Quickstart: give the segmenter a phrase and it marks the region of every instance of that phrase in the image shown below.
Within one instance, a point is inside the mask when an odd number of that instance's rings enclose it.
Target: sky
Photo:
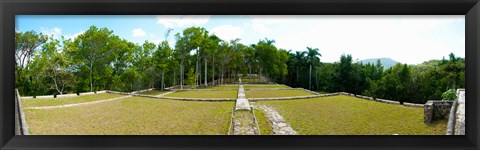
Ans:
[[[166,39],[165,33],[169,28],[173,29],[168,39],[172,47],[175,43],[174,34],[180,32],[184,29],[193,26],[205,27],[209,32],[218,36],[224,40],[241,39],[239,42],[247,45],[256,44],[259,40],[267,38],[275,41],[274,45],[278,48],[295,51],[305,51],[307,47],[318,48],[321,54],[320,61],[325,62],[339,61],[341,54],[351,54],[354,60],[360,60],[372,58],[391,58],[401,63],[418,64],[426,60],[448,58],[448,53],[453,52],[456,56],[465,57],[465,19],[464,15],[406,16],[329,16],[319,15],[297,16],[227,15],[175,16],[156,15],[142,16],[128,16],[124,15],[110,16],[94,15],[90,16],[78,15],[71,16],[53,15],[16,15],[16,31],[23,32],[32,30],[51,35],[55,38],[73,38],[87,30],[90,26],[94,25],[101,28],[106,27],[115,34],[134,43],[143,44],[146,40],[158,43]]]

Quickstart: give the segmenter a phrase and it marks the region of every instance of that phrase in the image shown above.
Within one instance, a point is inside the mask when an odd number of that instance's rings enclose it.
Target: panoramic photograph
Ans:
[[[17,135],[465,135],[465,15],[405,16],[326,16],[322,15],[294,16],[230,15],[17,15],[15,25],[15,131]]]

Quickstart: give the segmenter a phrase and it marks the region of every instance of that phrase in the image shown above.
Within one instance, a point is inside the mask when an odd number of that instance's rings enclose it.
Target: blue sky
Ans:
[[[440,59],[451,52],[460,57],[465,57],[465,20],[463,15],[455,16],[331,16],[195,16],[72,16],[47,15],[18,15],[16,19],[16,30],[22,32],[32,30],[53,35],[57,38],[64,37],[71,38],[80,34],[92,25],[99,27],[107,27],[117,35],[130,41],[141,44],[146,40],[152,41],[156,43],[165,40],[165,33],[168,28],[174,28],[168,39],[173,46],[174,42],[174,34],[190,26],[201,26],[225,40],[240,38],[243,44],[255,44],[258,40],[266,38],[276,40],[275,45],[279,48],[295,51],[304,51],[308,47],[319,48],[322,62],[331,62],[338,61],[341,54],[352,54],[354,59],[361,59],[388,57],[403,63],[416,64],[432,59]]]

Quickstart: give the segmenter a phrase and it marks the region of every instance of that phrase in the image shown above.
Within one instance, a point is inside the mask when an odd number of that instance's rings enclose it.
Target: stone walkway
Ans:
[[[257,129],[255,124],[253,115],[251,111],[245,110],[241,110],[239,111],[235,111],[234,114],[234,122],[233,120],[234,126],[234,135],[254,135],[259,133],[256,133]]]
[[[263,105],[255,105],[254,108],[259,109],[263,111],[267,114],[267,118],[268,118],[272,125],[272,128],[274,135],[295,135],[298,133],[292,129],[285,121],[281,115],[272,107],[267,106]]]
[[[242,79],[239,79],[239,83],[238,96],[236,102],[235,110],[250,110],[250,107],[248,99],[246,99],[246,98],[243,86],[241,80]]]
[[[126,96],[114,98],[103,100],[94,101],[82,103],[70,104],[62,105],[52,106],[48,106],[32,107],[26,107],[23,109],[46,109],[61,108],[77,106],[82,105],[92,104],[104,102],[110,101],[117,100],[129,97],[133,97],[131,95],[127,95],[129,96]]]
[[[233,116],[233,127],[234,135],[254,135],[259,134],[258,131],[254,118],[254,114],[251,112],[251,108],[249,104],[249,102],[245,95],[244,89],[240,78],[239,80],[239,84],[238,95],[234,112],[232,118]]]
[[[455,135],[465,135],[465,90],[460,90],[457,92],[458,96],[458,103],[457,110],[455,115],[456,115],[454,134]]]

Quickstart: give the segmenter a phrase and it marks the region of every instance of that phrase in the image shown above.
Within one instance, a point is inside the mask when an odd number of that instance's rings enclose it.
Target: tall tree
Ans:
[[[309,76],[309,90],[311,90],[311,84],[312,76],[311,78],[312,72],[312,67],[313,65],[317,65],[319,63],[321,55],[318,48],[313,48],[307,47],[307,51],[308,63],[310,67]]]
[[[100,67],[103,67],[110,63],[111,53],[114,52],[114,49],[109,49],[108,46],[109,44],[117,44],[114,42],[110,43],[111,37],[115,36],[112,31],[105,28],[100,29],[95,26],[91,26],[87,31],[77,37],[71,44],[67,43],[68,47],[66,50],[66,54],[73,59],[78,67],[84,67],[88,69],[89,73],[90,91],[94,91],[94,74],[95,76]]]

